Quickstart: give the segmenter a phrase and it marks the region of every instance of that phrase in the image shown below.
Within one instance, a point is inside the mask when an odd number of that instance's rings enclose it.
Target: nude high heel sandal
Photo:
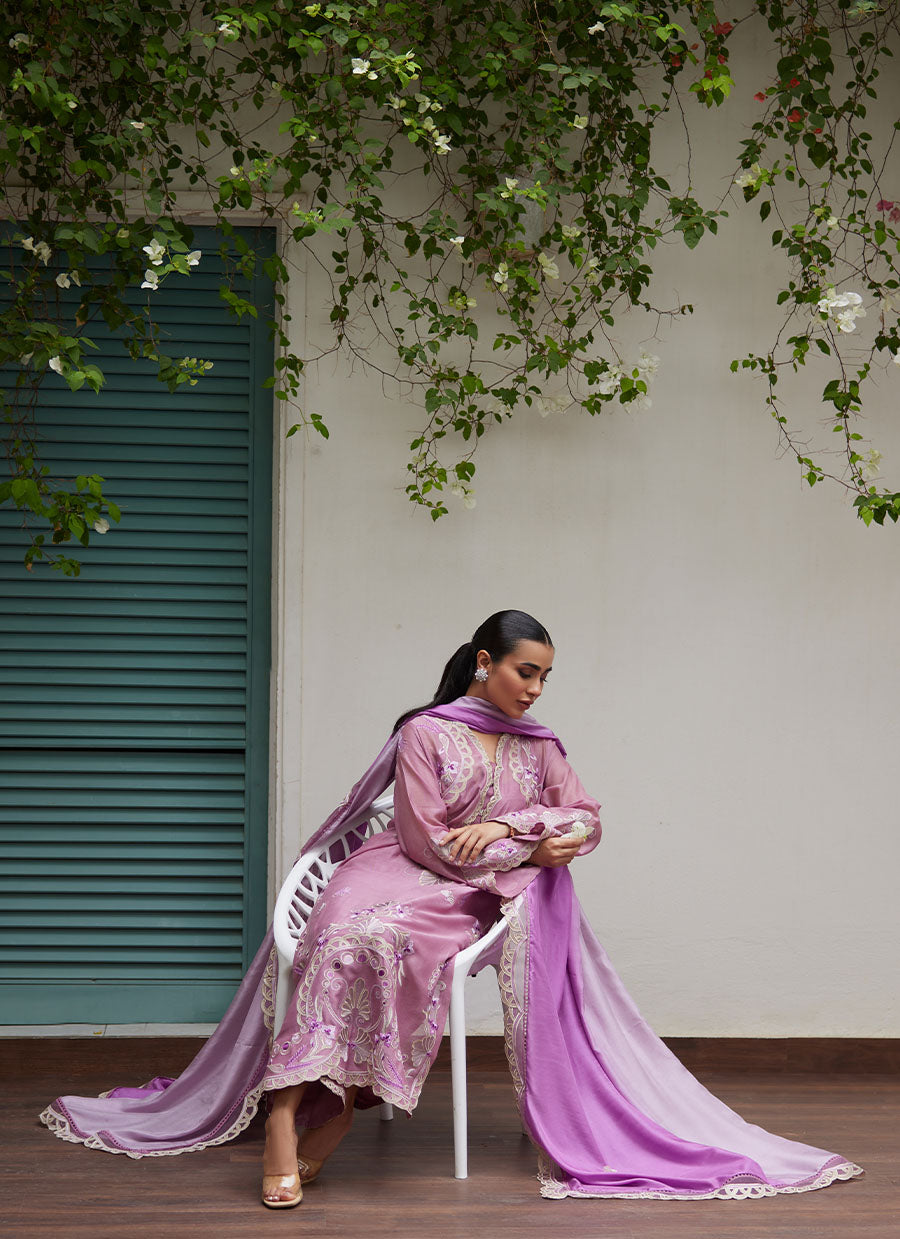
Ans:
[[[269,1208],[291,1208],[297,1206],[302,1200],[303,1194],[300,1176],[297,1172],[290,1175],[263,1175],[261,1201],[263,1205]],[[267,1195],[276,1193],[282,1189],[289,1189],[293,1194],[286,1198],[267,1199]]]
[[[302,1156],[298,1156],[298,1167],[300,1174],[300,1181],[301,1185],[305,1185],[314,1181],[318,1176],[326,1159],[319,1160]]]

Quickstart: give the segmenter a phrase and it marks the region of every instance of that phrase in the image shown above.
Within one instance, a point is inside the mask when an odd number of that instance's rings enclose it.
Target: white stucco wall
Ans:
[[[275,869],[283,866],[374,756],[399,711],[429,698],[445,659],[490,611],[513,605],[534,612],[554,636],[558,654],[551,685],[534,714],[560,732],[582,780],[604,805],[605,840],[573,869],[580,900],[625,982],[656,1031],[666,1035],[889,1036],[900,1033],[896,992],[898,831],[900,528],[864,528],[837,487],[802,487],[794,463],[781,458],[759,380],[729,373],[729,360],[770,341],[779,268],[757,212],[734,201],[729,219],[692,254],[680,247],[656,252],[657,300],[692,302],[696,310],[652,342],[647,320],[623,323],[617,335],[632,353],[646,340],[661,359],[650,411],[599,416],[523,414],[487,436],[478,454],[477,507],[434,523],[403,495],[405,450],[420,417],[342,361],[330,361],[307,378],[306,405],[327,418],[331,440],[293,438],[282,461],[280,810]],[[869,422],[888,475],[900,486],[899,371],[890,366]],[[295,319],[314,341],[327,335],[326,290],[314,271],[293,295]],[[791,386],[793,406],[816,427],[826,365],[816,363]],[[501,1031],[491,973],[472,984],[471,1030]],[[708,137],[722,137],[723,115],[706,119]],[[758,86],[747,73],[739,83],[749,98]]]

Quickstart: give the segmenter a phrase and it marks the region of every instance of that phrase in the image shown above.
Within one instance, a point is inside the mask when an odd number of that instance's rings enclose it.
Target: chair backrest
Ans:
[[[348,857],[364,840],[388,828],[393,818],[393,794],[391,789],[346,824],[339,835],[331,839],[314,852],[301,856],[285,879],[277,900],[273,920],[276,945],[281,955],[287,960],[292,959],[298,941],[304,932],[308,919],[317,900],[340,862]]]

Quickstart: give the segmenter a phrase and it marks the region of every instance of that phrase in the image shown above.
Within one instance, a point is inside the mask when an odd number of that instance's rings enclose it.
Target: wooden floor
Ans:
[[[0,1234],[15,1239],[227,1239],[238,1237],[322,1235],[330,1239],[519,1239],[532,1235],[550,1239],[876,1239],[900,1237],[900,1168],[896,1159],[900,1121],[900,1078],[896,1075],[697,1070],[702,1081],[747,1119],[804,1142],[834,1150],[866,1167],[866,1176],[814,1192],[750,1201],[548,1201],[539,1196],[533,1149],[520,1134],[510,1081],[496,1054],[477,1056],[470,1066],[470,1178],[463,1182],[452,1178],[449,1075],[443,1057],[432,1071],[415,1114],[383,1124],[373,1110],[358,1115],[352,1132],[297,1210],[265,1211],[257,1202],[263,1132],[258,1120],[237,1141],[198,1154],[137,1160],[104,1154],[59,1141],[37,1123],[37,1113],[59,1091],[95,1094],[117,1083],[139,1083],[157,1073],[175,1074],[191,1059],[198,1043],[189,1040],[73,1041],[36,1039],[0,1043],[0,1083],[6,1103],[0,1136]]]

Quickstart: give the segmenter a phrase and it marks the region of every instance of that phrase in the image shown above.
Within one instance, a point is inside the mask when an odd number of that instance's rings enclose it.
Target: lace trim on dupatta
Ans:
[[[102,1132],[83,1137],[73,1127],[67,1115],[50,1105],[39,1115],[39,1121],[61,1140],[116,1154],[123,1154],[133,1159],[148,1157],[172,1156],[199,1151],[230,1141],[247,1128],[258,1110],[260,1099],[265,1089],[265,1081],[261,1082],[242,1097],[236,1118],[222,1131],[208,1140],[178,1148],[133,1150],[124,1149],[103,1138]],[[275,981],[277,969],[277,948],[273,945],[261,983],[260,1007],[269,1036],[270,1047],[275,1015]],[[102,1098],[108,1097],[112,1090],[98,1094]]]
[[[262,979],[260,1004],[264,1022],[270,1036],[275,1033],[274,1027],[276,1008],[276,982],[278,967],[278,957],[277,946],[273,945]]]
[[[520,1109],[525,1087],[526,1062],[525,1051],[527,1004],[527,960],[528,938],[527,928],[528,914],[525,896],[504,901],[500,909],[507,923],[507,931],[504,936],[498,973],[498,980],[504,1018],[504,1047]]]
[[[248,1127],[257,1111],[260,1098],[264,1090],[261,1083],[245,1095],[237,1118],[224,1131],[207,1141],[189,1145],[181,1148],[162,1149],[128,1150],[105,1141],[99,1133],[89,1136],[81,1136],[73,1129],[67,1117],[49,1105],[39,1116],[40,1121],[57,1137],[67,1142],[83,1144],[87,1148],[97,1149],[115,1154],[124,1154],[133,1159],[148,1157],[172,1156],[200,1151],[230,1141]]]
[[[682,1193],[653,1190],[633,1192],[568,1187],[561,1169],[545,1152],[540,1151],[537,1177],[541,1185],[540,1195],[549,1199],[562,1199],[568,1197],[595,1198],[699,1200],[708,1199],[736,1200],[759,1199],[781,1194],[793,1194],[827,1187],[837,1180],[848,1180],[865,1173],[863,1168],[851,1162],[841,1162],[836,1165],[827,1165],[807,1181],[793,1185],[778,1186],[739,1176],[711,1191]]]

